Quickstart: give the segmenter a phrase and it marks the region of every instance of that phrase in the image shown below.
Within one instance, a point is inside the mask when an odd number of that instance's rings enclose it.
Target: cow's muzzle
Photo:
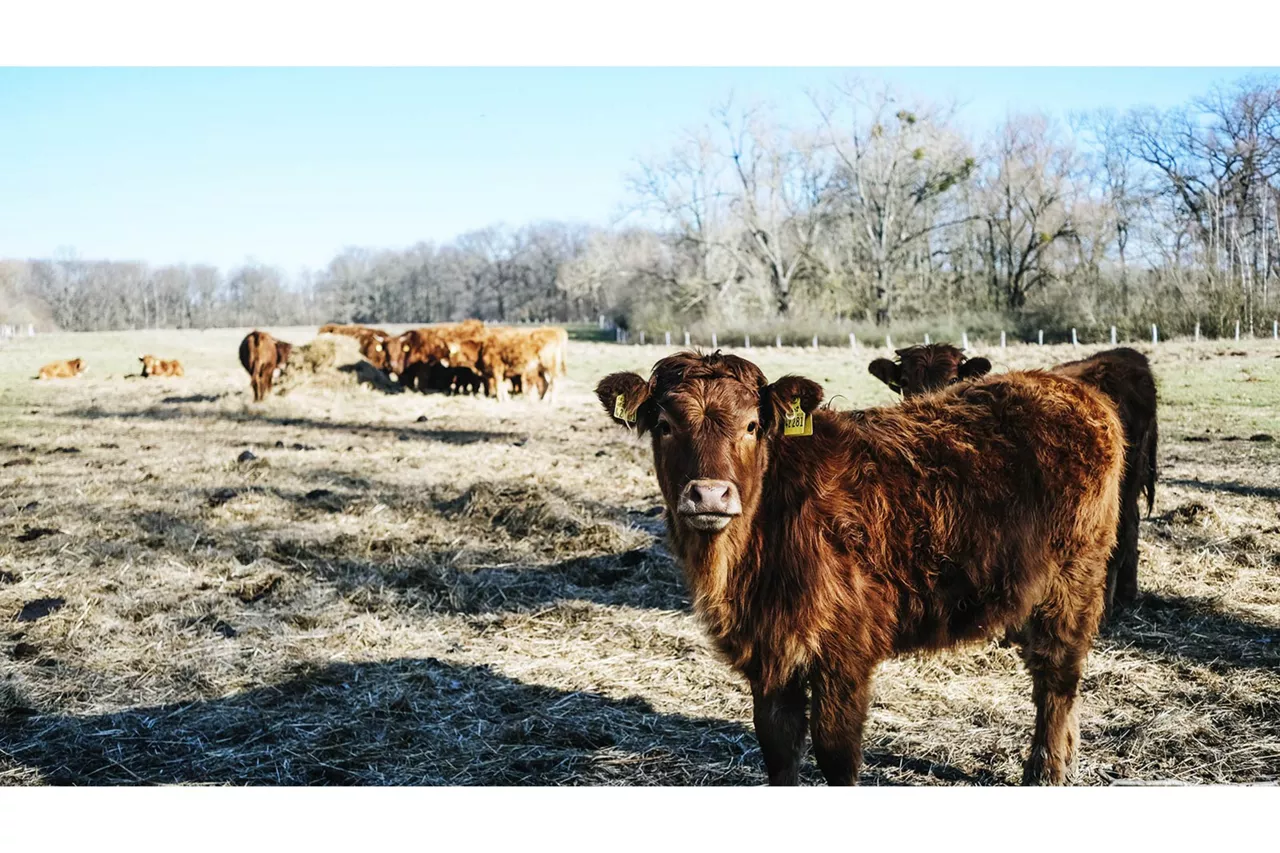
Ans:
[[[742,510],[738,489],[733,483],[727,481],[702,479],[690,481],[683,489],[678,502],[677,513],[679,520],[691,528],[706,532],[717,532],[723,530],[733,518],[741,514]]]

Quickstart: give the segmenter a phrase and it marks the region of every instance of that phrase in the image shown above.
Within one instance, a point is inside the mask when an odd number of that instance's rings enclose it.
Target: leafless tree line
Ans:
[[[865,81],[847,81],[805,95],[806,117],[787,124],[765,105],[728,103],[678,139],[666,155],[639,162],[626,180],[631,204],[613,228],[594,228],[550,222],[514,229],[497,226],[462,235],[446,245],[420,244],[404,250],[347,249],[320,272],[287,279],[278,269],[253,264],[223,273],[206,266],[161,267],[64,259],[0,264],[0,295],[65,329],[235,325],[305,322],[426,322],[472,316],[504,321],[593,319],[602,314],[652,333],[700,324],[742,329],[794,324],[894,327],[932,318],[963,318],[969,328],[1098,330],[1114,324],[1134,336],[1156,322],[1171,335],[1201,325],[1205,335],[1226,334],[1237,323],[1262,333],[1280,311],[1275,292],[1280,238],[1280,80],[1248,77],[1173,109],[1075,114],[1065,124],[1041,115],[1012,115],[985,135],[966,132],[953,106],[932,104]]]

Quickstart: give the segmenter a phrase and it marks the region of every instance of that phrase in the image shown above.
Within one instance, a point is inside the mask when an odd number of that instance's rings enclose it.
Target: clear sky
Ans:
[[[437,69],[0,69],[0,257],[46,257],[68,247],[84,258],[139,259],[153,263],[204,262],[228,267],[251,258],[287,268],[322,268],[343,246],[402,247],[421,240],[441,241],[497,221],[517,225],[547,218],[607,225],[626,199],[623,178],[637,156],[658,153],[729,94],[773,102],[785,116],[806,108],[805,91],[848,74],[850,69],[698,68]],[[902,68],[858,70],[861,76],[883,78],[930,99],[955,98],[965,105],[960,117],[971,128],[989,127],[1011,110],[1038,109],[1058,115],[1092,107],[1170,106],[1252,72],[1241,68]]]

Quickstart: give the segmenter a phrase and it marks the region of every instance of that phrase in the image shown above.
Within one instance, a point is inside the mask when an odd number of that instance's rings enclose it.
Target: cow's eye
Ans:
[[[669,422],[665,421],[659,421],[656,430],[660,437],[665,437],[670,435],[672,431]]]
[[[747,433],[753,435],[757,432],[758,424],[754,420],[748,424],[747,429]]]

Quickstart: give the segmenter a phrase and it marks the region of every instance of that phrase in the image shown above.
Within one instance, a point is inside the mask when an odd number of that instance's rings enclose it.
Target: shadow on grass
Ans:
[[[1221,611],[1213,600],[1201,598],[1165,595],[1148,591],[1140,594],[1135,606],[1117,615],[1102,633],[1103,642],[1118,648],[1131,647],[1155,653],[1170,660],[1180,658],[1204,664],[1215,670],[1230,667],[1280,668],[1280,626],[1264,624]]]
[[[127,420],[178,421],[224,421],[248,424],[262,424],[356,434],[375,434],[394,435],[401,440],[433,442],[458,445],[494,442],[502,443],[527,438],[527,434],[508,431],[456,430],[427,428],[417,424],[408,423],[401,425],[378,423],[321,420],[312,418],[288,417],[248,412],[219,411],[207,412],[153,407],[141,410],[112,410],[90,407],[75,409],[61,413],[57,417],[78,420],[94,420],[108,418]]]
[[[407,658],[374,663],[303,666],[284,682],[217,699],[173,703],[92,716],[12,715],[0,725],[0,769],[33,768],[44,783],[67,785],[234,784],[269,785],[762,785],[764,768],[750,727],[729,721],[658,712],[641,697],[614,699],[598,694],[525,684],[485,667]],[[864,784],[881,784],[902,781],[901,770],[952,782],[989,785],[1000,781],[985,771],[974,776],[947,764],[872,751],[862,775]],[[810,761],[805,764],[805,782],[822,781]]]
[[[1260,497],[1274,499],[1280,498],[1280,487],[1254,486],[1242,483],[1229,481],[1206,481],[1195,479],[1181,479],[1169,478],[1161,481],[1166,484],[1182,486],[1203,491],[1223,492],[1250,497]]]

